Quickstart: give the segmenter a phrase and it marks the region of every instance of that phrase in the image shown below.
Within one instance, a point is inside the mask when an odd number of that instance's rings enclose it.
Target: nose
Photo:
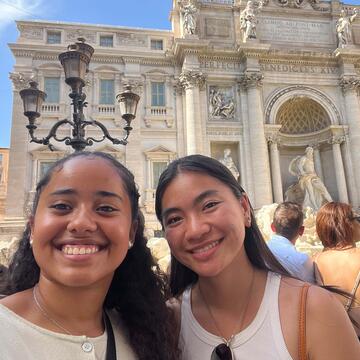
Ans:
[[[204,235],[208,234],[211,228],[210,224],[205,220],[207,219],[202,216],[197,215],[193,215],[188,218],[188,220],[186,226],[186,232],[185,236],[188,241],[194,241],[201,240]]]
[[[67,230],[72,233],[80,234],[84,233],[93,232],[97,230],[97,224],[94,218],[90,209],[88,209],[84,206],[82,206],[72,213],[71,219],[69,221],[67,226]]]

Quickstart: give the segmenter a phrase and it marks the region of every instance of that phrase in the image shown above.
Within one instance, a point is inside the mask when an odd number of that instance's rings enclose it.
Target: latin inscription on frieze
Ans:
[[[261,71],[268,72],[291,73],[297,73],[320,74],[338,74],[338,70],[336,67],[314,66],[305,65],[291,64],[282,64],[262,63],[261,66]]]
[[[202,69],[210,70],[214,70],[219,71],[217,70],[230,71],[239,71],[240,69],[240,64],[237,62],[230,62],[214,60],[209,60],[201,59],[200,61],[200,65]]]
[[[225,38],[229,38],[230,36],[230,21],[226,19],[206,18],[205,21],[205,28],[206,36]]]
[[[328,44],[332,43],[332,30],[329,23],[309,21],[291,20],[268,18],[263,18],[259,20],[258,29],[259,40],[266,40],[274,42],[278,41],[283,42],[307,43],[316,44]]]

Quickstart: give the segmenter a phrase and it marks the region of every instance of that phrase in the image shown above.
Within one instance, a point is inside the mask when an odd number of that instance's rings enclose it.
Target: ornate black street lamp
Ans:
[[[124,128],[126,135],[121,139],[113,138],[107,129],[101,122],[94,120],[86,120],[82,109],[87,106],[86,97],[82,90],[85,85],[85,76],[88,71],[89,65],[94,49],[90,45],[86,44],[84,38],[79,38],[77,42],[68,46],[68,51],[60,54],[59,59],[64,69],[65,75],[65,82],[71,87],[72,91],[69,96],[72,100],[73,111],[72,120],[64,119],[56,122],[50,130],[47,136],[41,139],[36,138],[34,133],[37,128],[35,121],[40,115],[42,104],[46,97],[46,93],[37,88],[38,84],[35,82],[30,82],[30,87],[20,91],[20,95],[23,101],[24,107],[24,115],[29,119],[29,124],[26,126],[31,137],[31,142],[47,145],[53,151],[53,147],[49,140],[52,138],[57,141],[62,142],[73,147],[77,151],[81,151],[95,142],[100,142],[106,139],[110,140],[114,144],[119,144],[126,145],[131,129],[131,121],[135,118],[137,107],[140,97],[132,92],[129,85],[125,87],[125,91],[117,95],[116,98],[120,106],[120,111],[126,123]],[[88,126],[99,127],[103,134],[100,138],[88,137],[85,136],[85,128]],[[58,137],[57,130],[63,125],[70,125],[72,129],[72,136]]]

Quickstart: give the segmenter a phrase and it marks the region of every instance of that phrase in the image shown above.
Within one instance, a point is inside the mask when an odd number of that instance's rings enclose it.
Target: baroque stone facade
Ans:
[[[355,208],[360,205],[360,110],[359,95],[360,73],[360,20],[356,19],[351,23],[352,42],[338,48],[336,24],[343,9],[349,15],[355,12],[351,7],[336,0],[268,0],[254,1],[256,26],[248,37],[244,32],[244,10],[252,5],[243,0],[174,0],[171,13],[172,31],[38,21],[18,21],[19,36],[17,42],[9,45],[16,61],[11,77],[14,96],[8,191],[2,237],[8,239],[23,226],[27,208],[31,202],[36,182],[48,164],[70,151],[63,144],[54,143],[55,151],[51,152],[47,147],[29,143],[19,92],[31,79],[37,80],[43,90],[50,79],[59,79],[54,101],[45,103],[38,124],[38,136],[45,135],[52,123],[69,115],[70,109],[63,72],[56,56],[80,35],[95,48],[88,75],[85,91],[89,104],[85,115],[104,123],[116,137],[122,134],[122,120],[117,106],[105,94],[120,92],[124,84],[131,83],[141,98],[134,127],[126,147],[103,143],[94,145],[93,149],[110,152],[132,170],[139,184],[142,205],[150,234],[161,235],[161,228],[154,215],[154,194],[159,173],[170,160],[188,154],[199,153],[220,158],[228,148],[240,174],[239,178],[256,209],[269,204],[283,201],[285,192],[297,179],[288,170],[291,159],[304,153],[306,146],[313,146],[315,167],[333,199],[352,203]],[[102,89],[105,83],[110,86],[110,90]]]

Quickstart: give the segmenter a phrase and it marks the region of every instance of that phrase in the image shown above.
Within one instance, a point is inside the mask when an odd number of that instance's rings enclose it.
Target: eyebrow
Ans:
[[[65,195],[76,195],[79,193],[75,190],[70,188],[63,188],[65,189],[60,189],[55,191],[50,194],[50,196]],[[95,193],[96,196],[105,197],[113,197],[118,199],[123,202],[123,198],[119,195],[115,193],[103,190],[100,190]]]
[[[219,191],[218,190],[210,189],[208,190],[207,190],[198,195],[193,201],[193,206],[195,206],[202,202],[203,200],[209,196],[214,195],[219,193]],[[161,215],[161,218],[164,218],[173,212],[180,211],[180,208],[174,207],[170,208],[168,208],[163,211]]]

